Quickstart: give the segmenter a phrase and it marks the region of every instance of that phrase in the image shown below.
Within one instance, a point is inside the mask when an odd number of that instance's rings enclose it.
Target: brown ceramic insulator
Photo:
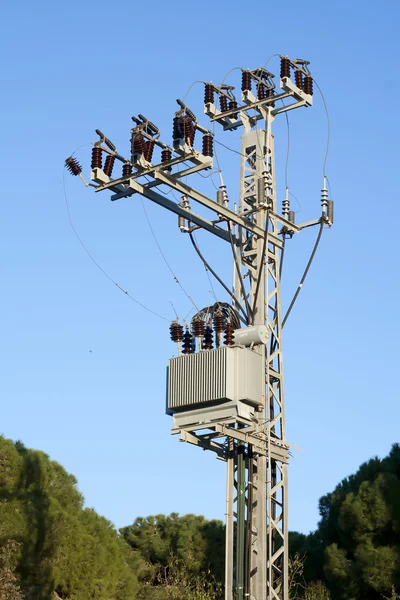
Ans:
[[[232,100],[230,101],[229,102],[229,110],[233,110],[237,108],[237,102],[233,100]],[[238,117],[238,113],[233,113],[231,116],[231,118],[237,119]]]
[[[102,169],[102,149],[99,147],[94,146],[92,150],[92,154],[91,167],[93,169],[98,168]]]
[[[145,146],[144,157],[146,161],[151,162],[154,150],[155,145],[155,141],[153,140],[148,140]]]
[[[193,123],[193,127],[192,132],[190,138],[190,144],[193,148],[196,132],[196,128],[194,124]]]
[[[173,120],[173,136],[172,134],[173,140],[179,139],[180,138],[180,134],[178,125],[180,118],[176,116],[175,116]]]
[[[215,332],[219,333],[224,331],[226,326],[226,319],[223,313],[221,312],[216,312],[213,317],[213,323]]]
[[[105,160],[104,168],[103,170],[105,174],[109,177],[111,177],[113,168],[115,161],[115,156],[109,155],[108,154]]]
[[[303,89],[303,73],[298,69],[296,69],[295,72],[295,82],[296,86],[300,89]]]
[[[130,176],[132,173],[132,165],[129,163],[124,163],[122,169],[122,176],[125,177]]]
[[[281,79],[286,77],[290,77],[290,60],[287,58],[282,57],[281,59],[280,70],[280,75]]]
[[[264,99],[266,97],[265,95],[265,91],[266,93],[265,87],[262,83],[258,83],[257,88],[257,98],[260,100]]]
[[[193,352],[193,339],[191,334],[187,328],[185,332],[183,335],[182,354],[189,354]]]
[[[204,156],[207,156],[212,157],[213,155],[213,136],[210,134],[206,134],[203,136],[202,143],[202,152]]]
[[[220,99],[220,108],[221,112],[226,112],[228,109],[228,100],[226,96],[222,95],[221,94],[219,101]]]
[[[163,149],[161,153],[161,163],[164,164],[165,164],[171,161],[172,157],[172,151],[167,148],[165,149]]]
[[[213,347],[213,332],[212,327],[208,325],[205,329],[205,333],[203,339],[202,348],[205,350],[211,350]]]
[[[234,344],[234,329],[232,324],[229,320],[224,331],[224,342],[226,346],[233,346]]]
[[[274,96],[274,90],[271,88],[270,88],[266,90],[266,98],[270,98],[270,97]],[[273,107],[275,106],[275,102],[271,102],[270,104],[269,102],[269,106]]]
[[[195,128],[194,123],[191,117],[187,115],[184,115],[179,119],[178,123],[179,137],[185,139],[185,142],[190,142],[193,136],[194,140],[194,132]]]
[[[303,89],[306,94],[312,95],[313,93],[313,81],[311,76],[307,75],[304,78],[303,85]]]
[[[214,87],[210,84],[205,84],[204,103],[206,104],[215,102],[214,101]]]
[[[183,337],[183,327],[177,321],[173,321],[170,326],[170,336],[172,341],[177,343],[182,341]]]
[[[65,160],[65,164],[69,171],[72,175],[77,176],[82,172],[82,168],[78,161],[74,158],[73,157],[69,157]]]
[[[248,71],[243,71],[242,74],[242,83],[241,88],[243,92],[246,91],[251,91],[251,73]]]
[[[205,324],[202,318],[196,319],[192,321],[191,326],[192,334],[196,337],[203,337],[205,333]]]
[[[134,136],[132,144],[132,149],[134,153],[139,154],[143,154],[146,148],[146,145],[145,140],[142,134],[138,133],[137,132]]]

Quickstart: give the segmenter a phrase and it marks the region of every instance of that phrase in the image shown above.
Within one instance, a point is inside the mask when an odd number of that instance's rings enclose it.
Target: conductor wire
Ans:
[[[199,309],[191,297],[186,291],[178,279],[175,273],[169,263],[158,241],[152,226],[147,212],[143,200],[141,196],[141,202],[146,219],[151,232],[155,242],[162,257],[165,263],[172,275],[175,281],[189,300],[193,305],[198,312]]]
[[[100,265],[91,254],[79,235],[73,223],[70,211],[69,206],[66,190],[65,179],[65,172],[63,169],[63,187],[66,207],[68,219],[73,232],[83,249],[86,253],[90,259],[106,278],[112,283],[131,300],[142,308],[163,320],[170,322],[170,319],[168,319],[151,309],[130,295],[130,293],[121,287]],[[77,151],[75,151],[72,155]]]
[[[300,292],[312,263],[320,241],[324,227],[324,222],[322,218],[319,231],[315,244],[304,272],[297,289],[290,304],[282,321],[281,327],[283,328],[290,314]]]
[[[329,151],[330,145],[330,128],[331,130],[330,121],[330,117],[325,98],[323,93],[317,81],[313,78],[313,80],[317,87],[322,99],[326,115],[327,121],[327,138],[326,149],[323,166],[323,176],[326,177],[326,166],[328,158]]]
[[[253,319],[252,311],[248,301],[243,279],[238,262],[233,238],[232,234],[230,221],[227,221],[227,223],[229,234],[231,247],[235,265],[240,284],[242,293],[243,299],[246,305],[247,313],[247,322],[252,321]]]
[[[265,254],[267,246],[268,238],[269,211],[267,208],[266,213],[266,222],[264,235],[262,251],[259,268],[255,292],[254,295],[254,300],[252,310],[252,323],[254,324],[254,315],[257,303],[257,298],[260,286],[264,264]]]
[[[218,282],[225,290],[230,296],[234,302],[238,310],[242,312],[246,325],[248,322],[248,317],[242,306],[236,297],[233,293],[220,277],[219,277],[206,260],[199,249],[197,244],[191,231],[189,231],[189,236],[191,240],[193,246],[199,257],[202,261],[204,265],[212,274]]]

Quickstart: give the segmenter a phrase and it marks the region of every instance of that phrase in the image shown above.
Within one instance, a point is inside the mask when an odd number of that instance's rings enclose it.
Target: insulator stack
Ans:
[[[194,141],[195,133],[196,130],[194,122],[190,116],[184,115],[179,119],[177,124],[179,133],[177,137],[183,138],[186,143],[190,143],[192,145]]]
[[[204,101],[205,104],[212,103],[214,102],[214,89],[213,85],[209,84],[206,84],[205,86]]]
[[[213,317],[213,323],[215,332],[220,333],[224,331],[226,324],[226,319],[223,313],[221,312],[216,312]]]
[[[163,149],[161,153],[161,163],[164,164],[165,164],[171,161],[172,157],[172,153],[170,149],[166,148],[167,149]]]
[[[82,168],[78,161],[74,158],[73,157],[69,157],[65,160],[65,164],[69,171],[72,175],[77,176],[82,172]]]
[[[213,155],[213,136],[210,134],[206,134],[203,136],[202,143],[202,152],[204,156],[207,156],[212,157]]]
[[[144,156],[145,160],[150,163],[152,159],[153,154],[155,145],[155,141],[153,140],[148,140],[146,143],[145,147]]]
[[[122,176],[125,177],[126,177],[132,174],[132,165],[129,163],[124,163],[122,169]]]
[[[173,140],[179,139],[180,137],[179,127],[178,125],[180,118],[176,116],[173,120]]]
[[[281,57],[280,72],[280,78],[282,79],[286,77],[290,77],[290,60],[287,58]]]
[[[98,168],[102,169],[102,149],[99,147],[95,146],[92,150],[92,154],[91,167],[93,169]]]
[[[183,341],[182,350],[183,354],[188,354],[193,353],[194,349],[193,348],[193,338],[191,334],[187,328],[185,332],[183,335]]]
[[[246,91],[251,91],[251,73],[248,71],[243,71],[242,74],[242,84],[241,88],[243,92]]]
[[[295,83],[298,88],[303,89],[303,72],[298,69],[296,69],[295,72]]]
[[[226,346],[233,346],[234,344],[234,329],[232,323],[228,320],[224,333],[224,342]]]
[[[289,214],[290,206],[290,201],[287,199],[286,199],[282,201],[282,213],[283,217],[287,219]]]
[[[161,153],[161,162],[162,164],[166,164],[170,162],[172,159],[172,153],[170,149],[166,148],[164,148]],[[165,170],[172,171],[172,167],[170,166]]]
[[[265,91],[266,93],[265,87],[262,83],[258,83],[257,88],[257,98],[260,100],[264,99],[266,96]]]
[[[173,321],[170,326],[170,337],[172,341],[178,343],[182,341],[183,337],[183,327],[177,321]]]
[[[193,123],[193,128],[190,138],[190,143],[193,148],[195,138],[196,130],[196,128],[194,124]]]
[[[196,337],[204,337],[205,331],[205,324],[203,320],[204,319],[199,318],[192,321],[191,326],[192,334]]]
[[[274,89],[272,88],[270,88],[266,90],[266,98],[269,98],[274,96]],[[270,101],[269,106],[273,107],[275,106],[275,102],[271,102]]]
[[[213,347],[213,330],[211,326],[207,325],[205,329],[202,346],[204,350],[211,350]]]
[[[306,75],[304,78],[303,87],[304,92],[307,94],[312,95],[313,93],[313,81],[311,76],[310,75]]]
[[[233,110],[237,108],[238,105],[236,101],[232,100],[229,103],[229,110]],[[231,115],[231,118],[237,119],[238,117],[238,113],[235,113]]]
[[[221,343],[221,335],[224,330],[225,330],[226,324],[226,319],[223,313],[221,312],[216,312],[213,317],[213,323],[215,332],[215,336],[216,346],[219,347]]]
[[[107,155],[104,166],[104,173],[109,177],[111,177],[113,168],[115,161],[115,156],[111,155]]]
[[[221,95],[219,99],[220,103],[220,108],[221,112],[226,112],[228,109],[228,100],[226,96],[225,95]]]
[[[146,144],[143,136],[139,133],[136,133],[133,139],[132,148],[133,152],[139,154],[143,154],[146,148]]]

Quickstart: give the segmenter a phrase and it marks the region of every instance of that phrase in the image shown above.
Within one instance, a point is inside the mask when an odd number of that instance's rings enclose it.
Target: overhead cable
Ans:
[[[73,223],[70,211],[69,206],[66,190],[65,181],[65,172],[63,169],[63,187],[66,207],[68,219],[72,230],[78,241],[90,259],[106,278],[111,282],[132,301],[154,315],[163,320],[170,322],[170,319],[166,318],[155,311],[151,309],[139,301],[135,298],[127,291],[120,286],[100,265],[91,254],[79,235]]]
[[[198,312],[199,309],[191,297],[186,291],[178,279],[175,273],[169,263],[159,243],[152,226],[142,198],[141,196],[141,202],[146,219],[154,240],[163,259],[165,263],[172,275],[175,281],[189,300],[193,305]]]
[[[189,236],[193,246],[196,252],[206,268],[215,278],[218,282],[225,290],[230,296],[234,302],[237,309],[242,312],[245,323],[248,323],[248,319],[247,315],[242,306],[234,294],[224,282],[216,273],[209,264],[204,257],[201,252],[194,238],[193,233],[189,231]]]
[[[283,328],[290,314],[300,292],[312,263],[319,244],[324,226],[324,221],[321,219],[320,227],[316,241],[304,272],[297,289],[290,304],[282,321],[282,328]]]

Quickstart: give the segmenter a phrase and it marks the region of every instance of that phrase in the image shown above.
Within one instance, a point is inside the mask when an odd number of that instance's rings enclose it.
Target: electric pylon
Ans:
[[[242,70],[241,103],[237,102],[232,85],[206,83],[203,112],[226,131],[242,127],[240,185],[238,210],[229,208],[230,200],[223,180],[214,200],[182,181],[184,177],[212,167],[214,133],[200,125],[196,117],[181,100],[174,117],[172,146],[161,142],[159,129],[142,115],[133,118],[130,158],[120,155],[112,142],[98,129],[99,140],[93,144],[91,178],[96,191],[109,190],[113,201],[139,194],[177,214],[180,231],[189,234],[195,248],[204,261],[192,234],[201,227],[230,245],[233,253],[235,278],[233,290],[221,281],[231,298],[231,304],[218,303],[199,312],[192,320],[191,331],[174,321],[170,327],[171,337],[178,345],[178,357],[170,360],[168,375],[168,411],[173,417],[173,433],[180,435],[180,439],[214,452],[227,463],[225,600],[288,600],[288,492],[287,471],[289,452],[285,428],[281,301],[280,296],[283,254],[286,241],[304,229],[316,225],[322,228],[333,224],[333,203],[328,197],[325,178],[321,198],[321,216],[313,221],[296,225],[287,192],[281,210],[277,207],[273,123],[278,114],[313,104],[313,84],[307,61],[281,56],[280,90],[277,94],[273,74],[264,69]],[[161,183],[180,194],[181,202],[174,202],[156,189]],[[212,220],[191,210],[192,201],[214,212]],[[66,163],[72,174],[81,176],[82,168],[71,156]],[[202,153],[194,149],[196,131],[203,134]],[[111,178],[115,160],[122,162],[122,176]],[[156,146],[161,149],[160,161],[154,162],[153,156]],[[219,101],[219,108],[213,103],[216,95]],[[216,335],[214,349],[212,324]],[[225,345],[221,342],[225,331]]]

